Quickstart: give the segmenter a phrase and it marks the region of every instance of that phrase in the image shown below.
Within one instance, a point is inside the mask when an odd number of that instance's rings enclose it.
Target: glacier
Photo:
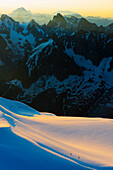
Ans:
[[[10,100],[0,97],[0,169],[3,170],[26,170],[24,169],[30,170],[41,169],[45,170],[49,169],[50,170],[63,169],[67,170],[84,169],[113,169],[113,119],[93,118],[88,118],[80,117],[82,118],[74,117],[58,117],[51,113],[41,113],[30,107],[20,102],[16,101]]]

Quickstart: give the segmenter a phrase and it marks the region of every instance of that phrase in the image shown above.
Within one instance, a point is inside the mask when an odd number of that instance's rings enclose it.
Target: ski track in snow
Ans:
[[[75,169],[113,169],[113,120],[97,118],[98,119],[84,118],[58,117],[50,113],[41,113],[33,109],[26,105],[19,102],[8,100],[0,97],[0,170],[27,169],[27,170],[44,169],[54,170],[58,169],[64,169],[68,170]]]

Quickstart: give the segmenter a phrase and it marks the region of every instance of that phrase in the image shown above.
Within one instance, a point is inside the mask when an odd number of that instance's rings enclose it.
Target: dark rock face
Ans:
[[[64,17],[60,14],[56,14],[58,15],[54,16],[53,20],[50,21],[47,26],[47,27],[52,29],[50,30],[54,32],[57,31],[55,32],[61,31],[62,33],[62,31],[70,33],[75,32],[81,31],[82,30],[86,32],[89,31],[96,31],[101,32],[105,30],[104,27],[100,26],[99,28],[95,23],[91,23],[89,22],[84,18],[79,18],[79,19],[73,16],[71,17]]]
[[[65,80],[70,75],[82,75],[80,67],[74,62],[73,63],[73,59],[69,58],[69,56],[68,56],[62,51],[56,48],[55,48],[50,52],[52,53],[48,55],[43,52],[40,52],[42,53],[38,56],[39,58],[39,59],[37,63],[37,66],[39,67],[35,67],[35,68],[32,72],[31,77],[38,78],[38,77],[46,75],[46,76],[50,76],[54,75],[59,81]],[[36,75],[37,72],[37,77]]]
[[[57,28],[59,25],[59,28],[65,28],[67,23],[65,19],[62,15],[58,13],[56,17],[55,15],[52,22],[51,20],[48,24],[48,27],[52,28],[56,28],[55,27]]]
[[[113,102],[112,94],[113,82],[113,42],[112,25],[106,28],[97,26],[96,24],[92,24],[83,18],[79,19],[75,17],[64,17],[60,14],[57,14],[47,25],[41,26],[33,20],[31,22],[22,24],[16,22],[6,15],[1,17],[0,22],[0,95],[4,97],[10,98],[15,100],[19,100],[26,103],[40,111],[45,112],[51,112],[57,115],[74,116],[106,117],[113,118],[112,110]]]

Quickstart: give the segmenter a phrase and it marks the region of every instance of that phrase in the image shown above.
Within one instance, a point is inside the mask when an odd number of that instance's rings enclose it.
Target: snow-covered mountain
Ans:
[[[64,17],[60,14],[58,14],[46,25],[41,26],[33,20],[28,23],[21,24],[15,21],[11,18],[3,14],[0,20],[0,39],[1,43],[0,52],[0,94],[5,97],[22,101],[39,110],[40,111],[52,112],[58,115],[85,116],[113,117],[112,107],[113,103],[112,97],[113,79],[113,43],[112,26],[106,27],[99,27],[95,24],[91,24],[84,18],[79,19],[75,17]],[[94,107],[98,108],[96,113]]]
[[[15,75],[14,69],[15,69],[19,68],[16,66],[23,60],[25,60],[25,56],[31,52],[35,47],[38,43],[39,39],[43,37],[44,36],[44,32],[42,27],[37,23],[33,20],[32,20],[28,23],[20,24],[20,23],[15,21],[10,17],[6,15],[2,15],[0,19],[0,62],[1,67],[0,69],[2,70],[0,74],[1,74],[1,76],[0,78],[7,79],[14,73]],[[4,76],[2,73],[3,69],[4,71]],[[10,73],[11,71],[11,75]],[[5,67],[2,67],[3,66]],[[10,74],[7,74],[8,73]]]
[[[27,47],[25,47],[29,45],[28,44],[33,48],[35,47],[36,43],[41,36],[42,38],[43,32],[43,31],[41,27],[34,21],[33,20],[28,23],[24,24],[20,24],[17,22],[16,22],[6,15],[2,15],[1,17],[0,24],[1,35],[13,49],[14,51],[14,48],[16,53],[18,49],[18,52],[22,51],[21,52],[21,53],[25,51]],[[32,30],[31,28],[32,26]]]
[[[10,17],[6,15],[2,15],[0,19],[0,30],[1,34],[0,34],[7,42],[12,49],[13,47],[13,51],[16,53],[20,52],[21,50],[21,54],[25,54],[25,50],[27,50],[28,45],[32,47],[30,48],[34,48],[36,46],[36,42],[43,36],[44,32],[41,26],[33,20],[32,20],[28,23],[20,24],[20,23],[15,21]]]
[[[62,169],[69,170],[95,170],[93,169],[112,170],[113,168],[113,132],[113,122],[111,119],[93,118],[84,118],[58,117],[53,114],[49,113],[41,113],[31,108],[26,105],[19,102],[8,100],[0,97],[0,170],[26,170],[33,170],[37,169],[41,170],[45,170],[49,169],[54,170]]]

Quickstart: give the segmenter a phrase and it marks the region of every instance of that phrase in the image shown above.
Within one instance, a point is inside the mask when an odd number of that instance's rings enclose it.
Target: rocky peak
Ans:
[[[10,23],[15,22],[12,18],[5,14],[4,13],[1,17],[1,21],[5,23]]]
[[[64,28],[65,27],[67,23],[64,17],[59,13],[57,15],[53,17],[53,21],[52,19],[48,24],[48,27],[55,28],[55,27],[58,28],[56,27],[61,28],[59,27]]]
[[[64,17],[59,13],[57,15],[53,17],[53,21],[57,23],[61,23],[66,24],[66,21]]]
[[[34,26],[34,25],[38,25],[38,24],[33,18],[29,23],[29,25]]]

